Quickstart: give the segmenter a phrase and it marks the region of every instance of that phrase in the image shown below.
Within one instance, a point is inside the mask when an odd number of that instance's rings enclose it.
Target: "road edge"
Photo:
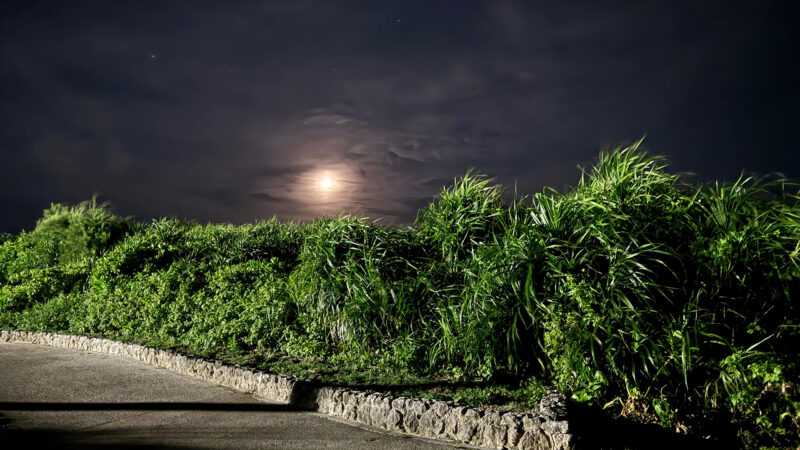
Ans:
[[[146,346],[87,336],[41,332],[0,330],[0,343],[25,343],[103,353],[130,358],[161,368],[215,383],[270,400],[287,403],[305,409],[352,421],[363,425],[406,434],[493,448],[511,448],[523,450],[570,449],[573,445],[567,418],[566,401],[563,395],[556,391],[549,391],[542,400],[536,412],[523,413],[503,412],[435,400],[392,396],[379,393],[368,393],[346,388],[318,385],[309,380],[287,375],[273,374],[254,369]]]

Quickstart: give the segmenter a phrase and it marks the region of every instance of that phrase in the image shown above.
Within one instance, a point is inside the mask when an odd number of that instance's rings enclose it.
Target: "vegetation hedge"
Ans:
[[[298,357],[320,355],[364,367],[379,367],[424,377],[447,373],[450,377],[488,380],[517,379],[532,396],[534,379],[560,388],[576,402],[603,406],[625,416],[659,422],[665,427],[736,434],[741,446],[794,447],[800,444],[800,358],[800,202],[785,182],[742,178],[731,184],[693,185],[666,170],[662,158],[649,156],[636,145],[603,153],[572,190],[562,194],[552,190],[508,201],[502,188],[472,171],[441,192],[409,228],[384,227],[355,216],[325,217],[304,225],[270,220],[242,226],[187,223],[167,218],[144,224],[116,216],[93,200],[75,206],[51,205],[32,231],[0,236],[0,328],[73,332],[155,340],[162,344],[193,348],[264,349]]]

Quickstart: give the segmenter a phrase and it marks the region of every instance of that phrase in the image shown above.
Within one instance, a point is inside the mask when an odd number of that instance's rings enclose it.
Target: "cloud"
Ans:
[[[300,219],[347,210],[388,217],[399,222],[412,221],[417,209],[472,166],[511,186],[518,180],[520,192],[536,192],[544,185],[575,184],[577,164],[589,164],[600,147],[648,134],[648,143],[656,152],[673,154],[678,169],[702,172],[704,177],[737,175],[742,168],[796,174],[800,167],[785,142],[797,142],[798,70],[790,65],[798,31],[774,16],[791,17],[790,11],[755,5],[739,8],[727,4],[662,6],[652,1],[624,6],[533,4],[521,2],[408,2],[388,8],[369,3],[344,4],[306,1],[244,2],[232,7],[202,2],[190,9],[166,3],[157,14],[135,2],[86,7],[21,1],[0,17],[0,83],[2,87],[0,143],[10,173],[0,194],[0,204],[17,204],[16,196],[24,196],[31,212],[53,200],[77,201],[97,191],[105,193],[121,212],[146,217],[177,214],[200,220],[244,220],[271,215]],[[335,190],[321,191],[318,180],[326,175],[336,180]]]
[[[254,126],[248,131],[242,159],[248,162],[251,189],[255,192],[269,192],[268,201],[275,197],[299,206],[299,211],[321,214],[343,210],[358,210],[366,213],[384,215],[391,210],[393,218],[412,218],[421,202],[417,199],[432,197],[442,185],[432,185],[431,180],[443,180],[439,175],[444,170],[457,174],[465,171],[464,160],[479,159],[487,140],[499,135],[492,130],[476,131],[469,125],[456,123],[452,120],[428,120],[426,127],[419,121],[407,126],[407,118],[390,125],[376,118],[375,114],[354,100],[315,107],[300,117],[288,117],[280,122],[274,121],[267,126]],[[321,192],[318,181],[322,177],[332,177],[337,188],[327,193]],[[407,198],[415,198],[413,205],[407,202]]]
[[[258,178],[267,178],[293,176],[307,172],[313,168],[313,165],[304,163],[278,166],[265,166],[243,169],[240,171],[248,176]]]
[[[251,192],[249,196],[260,201],[263,201],[271,203],[286,203],[290,201],[290,200],[284,197],[277,196],[266,192]]]
[[[204,189],[193,189],[187,190],[191,195],[223,205],[227,207],[242,205],[243,201],[241,197],[240,193],[237,189],[233,189],[229,186],[224,186],[222,187]]]

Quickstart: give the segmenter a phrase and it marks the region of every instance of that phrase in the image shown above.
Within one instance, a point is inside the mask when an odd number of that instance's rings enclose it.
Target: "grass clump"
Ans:
[[[128,235],[138,229],[139,225],[128,219],[118,218],[108,211],[105,205],[100,205],[93,199],[74,206],[53,204],[45,211],[32,232],[22,232],[16,236],[5,235],[0,242],[0,310],[7,312],[18,312],[64,294],[76,293],[83,289],[88,272],[98,257]],[[0,323],[10,327],[11,323]]]
[[[532,408],[549,385],[564,391],[577,404],[593,405],[615,414],[750,447],[789,447],[798,445],[800,422],[799,364],[800,210],[797,194],[787,182],[743,178],[728,184],[694,185],[667,171],[664,161],[641,150],[637,145],[601,153],[594,167],[584,171],[576,187],[562,194],[552,190],[506,201],[502,187],[471,171],[439,194],[409,228],[381,227],[361,217],[324,217],[307,224],[280,223],[274,219],[249,225],[204,225],[164,219],[145,224],[118,218],[93,201],[71,207],[53,204],[32,232],[0,236],[0,327],[96,334],[192,352],[329,382],[410,395],[432,396],[479,404]]]

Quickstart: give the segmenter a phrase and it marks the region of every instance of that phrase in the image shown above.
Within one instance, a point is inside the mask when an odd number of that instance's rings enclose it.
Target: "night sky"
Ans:
[[[215,222],[242,222],[271,217],[304,220],[327,213],[354,212],[391,223],[407,223],[446,184],[473,167],[526,194],[576,184],[580,165],[591,165],[599,150],[631,142],[646,134],[645,147],[669,158],[672,170],[692,172],[701,180],[734,180],[743,172],[800,178],[800,1],[516,2],[463,0],[407,2],[281,1],[266,2],[134,1],[18,1],[0,2],[0,231],[29,230],[50,202],[79,202],[97,193],[119,214],[144,220],[164,216]]]

